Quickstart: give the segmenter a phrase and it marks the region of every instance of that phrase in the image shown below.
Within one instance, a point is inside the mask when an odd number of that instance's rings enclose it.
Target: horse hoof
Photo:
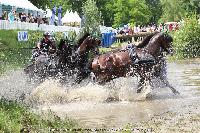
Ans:
[[[176,91],[172,92],[176,95],[180,95],[180,92]]]
[[[137,91],[137,93],[141,93],[141,90],[143,89],[137,89],[136,93]]]

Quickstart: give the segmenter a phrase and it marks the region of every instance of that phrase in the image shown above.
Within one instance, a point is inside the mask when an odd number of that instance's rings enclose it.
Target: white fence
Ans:
[[[56,26],[52,25],[40,24],[38,28],[38,24],[36,23],[30,23],[15,21],[11,23],[9,21],[5,20],[0,20],[0,31],[1,29],[6,30],[11,30],[15,29],[22,30],[34,30],[47,31],[62,32],[72,31],[76,31],[77,34],[80,30],[81,29],[76,27],[62,26]]]

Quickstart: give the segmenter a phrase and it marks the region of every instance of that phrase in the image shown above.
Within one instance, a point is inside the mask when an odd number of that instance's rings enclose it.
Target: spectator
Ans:
[[[39,28],[39,26],[42,22],[42,17],[41,19],[40,14],[37,19],[38,26]]]
[[[26,14],[24,13],[22,13],[21,17],[21,21],[24,22],[26,22]]]
[[[34,18],[32,14],[30,17],[30,23],[34,23]]]
[[[8,20],[8,15],[6,11],[5,10],[2,16],[2,20]]]
[[[12,11],[8,14],[8,19],[10,23],[13,23],[15,19],[15,13],[16,12]]]
[[[173,29],[173,24],[169,24],[168,29],[169,27],[169,31],[172,31]]]

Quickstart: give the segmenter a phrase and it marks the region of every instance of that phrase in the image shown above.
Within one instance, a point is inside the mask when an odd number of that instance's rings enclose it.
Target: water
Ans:
[[[76,120],[88,128],[99,128],[124,127],[126,124],[131,123],[144,121],[149,119],[153,116],[158,115],[170,110],[180,110],[180,106],[191,104],[200,100],[200,66],[200,59],[192,59],[194,60],[178,61],[175,63],[168,63],[168,75],[169,81],[181,94],[177,96],[173,94],[169,88],[156,85],[151,89],[148,85],[141,94],[136,94],[136,88],[137,78],[121,78],[117,79],[112,82],[102,86],[92,83],[87,80],[79,85],[72,87],[61,85],[57,80],[53,79],[46,80],[46,81],[38,86],[26,83],[25,77],[21,71],[11,72],[7,75],[0,78],[0,84],[1,96],[3,96],[12,99],[23,99],[21,94],[25,93],[26,94],[24,102],[27,104],[31,104],[34,110],[37,109],[36,112],[46,111],[50,109],[62,118],[68,117]]]

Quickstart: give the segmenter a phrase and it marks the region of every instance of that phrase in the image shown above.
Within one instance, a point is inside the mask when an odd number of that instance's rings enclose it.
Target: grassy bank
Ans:
[[[32,48],[34,46],[34,42],[38,41],[37,40],[33,35],[42,34],[42,33],[36,31],[32,31],[28,32],[30,34],[29,39],[29,41],[25,42],[18,42],[17,37],[18,31],[16,30],[0,30],[0,74],[1,74],[7,70],[11,69],[15,69],[23,66],[27,63],[30,57],[31,53],[31,49],[28,48]]]
[[[1,74],[8,70],[13,69],[19,68],[24,66],[29,61],[31,54],[32,49],[30,48],[33,48],[38,40],[42,38],[43,32],[39,31],[28,31],[28,37],[29,37],[28,41],[24,42],[19,42],[17,39],[18,31],[16,30],[0,30],[0,74]],[[59,40],[63,37],[63,33],[55,33],[56,39]]]
[[[49,132],[50,130],[57,129],[77,129],[78,125],[73,121],[68,119],[62,120],[52,112],[47,113],[49,114],[42,115],[42,117],[31,112],[28,108],[23,106],[18,103],[12,101],[4,100],[6,99],[1,99],[0,102],[0,131],[5,132],[18,132],[22,131],[27,132]]]

